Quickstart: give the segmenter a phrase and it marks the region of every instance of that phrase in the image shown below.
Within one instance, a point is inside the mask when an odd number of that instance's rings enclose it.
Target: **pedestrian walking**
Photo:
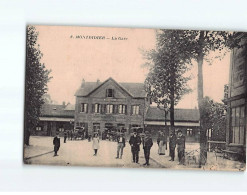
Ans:
[[[138,136],[136,131],[135,130],[133,134],[130,138],[129,143],[131,147],[131,150],[134,164],[135,163],[139,163],[139,153],[140,149],[141,139],[139,135]]]
[[[97,156],[97,152],[99,148],[99,137],[97,133],[95,133],[92,140],[93,142],[93,146],[92,144],[94,151],[94,156]]]
[[[89,133],[88,138],[88,142],[91,142],[91,135]]]
[[[53,140],[54,150],[54,156],[58,156],[57,153],[60,147],[60,141],[59,134],[57,133]]]
[[[143,139],[143,145],[145,160],[147,161],[142,165],[146,165],[149,166],[150,164],[149,165],[150,152],[151,148],[153,145],[153,143],[151,135],[149,132],[150,131],[145,131],[145,135]]]
[[[121,159],[122,159],[123,151],[123,150],[125,146],[125,139],[123,135],[123,133],[119,133],[121,134],[117,137],[117,155],[116,159],[120,158]],[[120,153],[120,157],[119,155]]]
[[[67,135],[67,131],[65,131],[64,134],[64,143],[66,143]]]
[[[157,139],[158,149],[158,154],[161,155],[165,155],[166,145],[166,137],[164,133],[164,132],[161,131]]]
[[[177,148],[179,161],[179,165],[184,164],[185,162],[185,136],[183,135],[181,130],[178,130],[177,143]]]
[[[177,140],[176,136],[174,132],[171,132],[170,136],[169,137],[169,154],[171,158],[169,161],[174,161],[175,155],[176,142]]]

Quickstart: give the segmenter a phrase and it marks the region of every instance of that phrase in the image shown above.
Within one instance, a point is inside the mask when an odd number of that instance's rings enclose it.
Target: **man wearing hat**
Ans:
[[[170,136],[169,137],[169,154],[171,158],[169,161],[174,161],[175,155],[176,141],[177,140],[176,136],[174,132],[171,132]]]
[[[116,159],[120,158],[121,159],[122,159],[123,151],[124,146],[125,148],[125,139],[122,132],[121,132],[119,136],[117,138],[117,155]],[[120,156],[119,158],[119,154],[120,152]]]
[[[147,163],[142,164],[145,165],[149,166],[150,164],[149,165],[150,152],[151,148],[153,145],[153,143],[151,135],[149,131],[145,131],[145,135],[143,139],[143,144],[144,154],[146,162]]]
[[[184,164],[185,162],[185,136],[183,135],[181,130],[178,130],[177,143],[177,148],[179,161],[179,165]]]
[[[60,142],[59,133],[57,133],[53,140],[54,150],[54,156],[58,156],[57,153],[60,147]]]
[[[137,131],[135,129],[133,133],[133,134],[130,138],[129,143],[131,146],[131,150],[133,158],[133,162],[136,163],[140,162],[139,161],[139,153],[140,149],[141,139],[139,135],[137,135]]]

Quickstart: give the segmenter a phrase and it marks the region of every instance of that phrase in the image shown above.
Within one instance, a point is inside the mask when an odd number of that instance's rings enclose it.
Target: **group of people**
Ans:
[[[184,164],[185,162],[185,136],[183,135],[181,130],[178,130],[177,133],[177,137],[176,134],[173,132],[171,133],[169,137],[169,153],[171,158],[170,161],[174,161],[175,155],[175,150],[177,146],[177,148],[179,164]]]
[[[129,143],[131,147],[132,157],[133,163],[135,163],[139,164],[139,159],[140,145],[142,145],[144,153],[145,161],[144,165],[149,166],[150,151],[153,145],[153,142],[150,131],[145,131],[145,132],[144,136],[140,136],[137,132],[138,131],[134,131],[132,136],[130,138]],[[171,133],[169,137],[169,154],[171,158],[170,161],[174,161],[175,155],[175,150],[177,146],[177,148],[179,163],[180,164],[184,164],[185,162],[185,136],[183,135],[181,130],[177,130],[177,135],[173,132]],[[165,155],[165,151],[167,148],[167,139],[164,132],[160,132],[160,133],[157,140],[158,148],[158,154],[161,155]],[[117,137],[117,154],[116,159],[122,159],[124,147],[125,147],[126,141],[124,136],[123,133],[119,133],[121,134]],[[94,152],[93,156],[96,156],[100,146],[99,143],[99,135],[100,134],[96,133],[93,136],[92,141],[92,145]],[[57,153],[60,147],[60,141],[59,134],[58,134],[54,137],[53,141],[54,149],[54,156],[58,156],[58,154]],[[66,143],[67,135],[66,133],[64,136],[64,143]]]
[[[143,146],[144,154],[146,162],[143,164],[149,166],[150,164],[149,165],[150,150],[153,144],[152,138],[150,133],[147,131],[145,132],[145,136],[142,138],[138,135],[136,131],[135,130],[133,134],[130,138],[129,143],[131,147],[131,150],[134,164],[135,163],[139,163],[139,157],[140,145],[142,144]],[[122,132],[117,138],[117,154],[116,159],[122,159],[123,154],[123,150],[125,146],[126,142],[125,138]],[[94,152],[93,156],[97,156],[97,152],[99,148],[99,137],[98,133],[95,133],[92,139],[92,145]]]
[[[177,133],[177,137],[175,133],[176,132],[172,132],[169,137],[169,156],[172,158],[168,161],[174,161],[175,157],[175,150],[177,146],[178,157],[179,161],[179,164],[184,164],[185,162],[185,136],[183,135],[181,130],[178,130]],[[160,132],[158,138],[157,137],[158,150],[158,154],[161,155],[165,155],[165,151],[167,148],[167,137],[166,137],[164,132]]]
[[[144,137],[141,138],[137,133],[135,130],[133,134],[130,138],[129,143],[131,147],[131,149],[133,160],[134,163],[138,163],[139,165],[139,157],[140,145],[142,144],[144,152],[145,160],[146,162],[143,164],[149,166],[150,151],[152,146],[153,146],[153,141],[151,135],[149,131],[146,131]]]

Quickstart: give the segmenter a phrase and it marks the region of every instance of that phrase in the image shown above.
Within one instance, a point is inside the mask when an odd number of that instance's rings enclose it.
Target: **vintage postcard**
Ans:
[[[41,165],[117,167],[122,168],[144,168],[206,170],[237,171],[245,171],[246,167],[247,92],[247,34],[243,32],[237,32],[194,30],[123,28],[81,27],[77,26],[52,26],[28,25],[26,29],[26,55],[25,96],[23,158],[24,164]]]

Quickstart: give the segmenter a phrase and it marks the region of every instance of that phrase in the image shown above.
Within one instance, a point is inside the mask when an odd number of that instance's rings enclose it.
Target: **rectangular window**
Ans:
[[[36,131],[42,131],[42,127],[41,126],[37,126],[36,129]]]
[[[86,131],[88,128],[88,123],[82,122],[78,122],[77,128],[78,127],[83,127]]]
[[[139,105],[133,105],[132,108],[132,115],[139,115],[139,111],[140,107]]]
[[[105,128],[108,130],[112,130],[113,128],[113,124],[111,123],[105,123]]]
[[[245,107],[243,106],[240,107],[232,108],[231,113],[231,143],[240,144],[244,145],[245,135]]]
[[[113,105],[109,104],[107,105],[106,106],[106,113],[108,114],[112,114],[113,112]]]
[[[187,136],[192,136],[193,134],[193,130],[191,129],[187,129]]]
[[[80,112],[87,113],[88,109],[88,104],[86,103],[81,103],[81,108]]]
[[[114,90],[112,89],[106,89],[106,97],[114,97]]]
[[[126,114],[126,105],[118,105],[118,113],[121,114]]]
[[[62,128],[61,126],[58,130],[60,131],[58,132],[63,132],[64,130],[63,126]]]
[[[140,128],[141,126],[137,124],[133,124],[132,123],[131,128]]]
[[[93,130],[94,132],[98,132],[100,129],[100,123],[93,123]]]
[[[101,113],[101,105],[99,104],[93,104],[93,112],[96,113]]]

